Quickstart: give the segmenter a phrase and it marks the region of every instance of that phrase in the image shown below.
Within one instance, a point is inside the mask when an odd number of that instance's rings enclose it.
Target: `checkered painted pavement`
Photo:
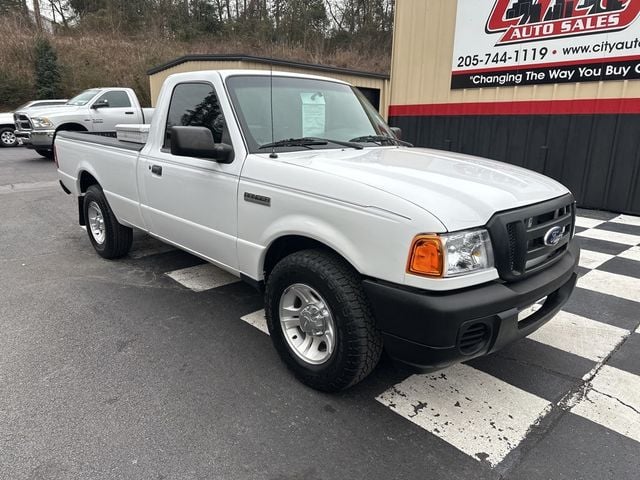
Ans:
[[[627,452],[637,460],[640,441],[640,217],[579,209],[576,232],[582,249],[577,287],[571,299],[554,319],[528,337],[493,355],[473,360],[432,374],[410,375],[370,399],[397,414],[397,422],[409,422],[446,443],[459,454],[468,456],[499,472],[508,470],[516,478],[547,478],[544,473],[554,463],[548,459],[562,451],[564,464],[554,467],[554,478],[581,478],[581,471],[588,472],[590,462],[605,461],[613,454],[624,457]],[[191,290],[204,294],[235,282],[234,278],[211,265],[192,259],[181,268],[166,272],[167,276]],[[255,335],[267,334],[263,310],[247,312],[241,319],[256,328]],[[132,258],[144,258],[147,253],[159,257],[173,253],[142,245],[131,253]],[[576,431],[587,432],[595,438],[608,438],[605,445],[582,435],[579,440],[571,433]]]

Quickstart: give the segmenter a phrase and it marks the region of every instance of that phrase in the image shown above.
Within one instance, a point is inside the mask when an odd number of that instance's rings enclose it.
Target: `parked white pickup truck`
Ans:
[[[15,134],[24,146],[35,149],[37,153],[48,158],[52,158],[52,146],[55,135],[60,131],[80,131],[107,134],[111,133],[115,134],[115,125],[131,123],[136,124],[150,122],[153,110],[141,108],[135,92],[128,88],[96,88],[84,91],[63,105],[47,108],[41,108],[36,112],[24,110],[19,110],[14,113]]]
[[[15,124],[13,111],[9,113],[0,113],[0,147],[12,147],[21,144],[15,134]],[[66,99],[48,99],[43,100],[38,100],[27,102],[16,109],[16,111],[21,111],[30,112],[39,108],[48,107],[65,104],[68,100]]]
[[[570,191],[552,179],[515,166],[459,154],[404,146],[358,91],[345,83],[321,77],[250,71],[210,71],[172,75],[165,81],[146,145],[64,131],[56,137],[55,148],[61,187],[78,198],[80,224],[86,225],[89,239],[98,254],[109,259],[128,254],[133,227],[203,258],[265,291],[267,325],[277,352],[296,375],[309,386],[328,391],[343,389],[361,380],[375,367],[384,348],[393,359],[424,372],[497,350],[539,328],[559,310],[574,289],[579,251],[574,238],[575,203]]]

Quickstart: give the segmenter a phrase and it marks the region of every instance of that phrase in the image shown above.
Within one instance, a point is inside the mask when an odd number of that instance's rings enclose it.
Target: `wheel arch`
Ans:
[[[78,187],[77,191],[80,194],[77,196],[78,206],[78,221],[80,225],[86,225],[86,221],[84,213],[84,195],[90,186],[95,185],[102,187],[97,179],[92,173],[87,170],[81,170],[78,174]]]
[[[78,123],[74,122],[66,122],[68,123],[64,123],[56,128],[56,134],[60,131],[88,131],[88,129],[84,126]]]
[[[357,272],[359,271],[352,261],[343,254],[336,248],[327,243],[307,235],[301,234],[283,234],[272,241],[266,249],[261,264],[265,281],[277,263],[287,256],[298,251],[310,249],[318,249],[332,252],[343,260]]]
[[[84,194],[90,186],[95,185],[101,186],[98,180],[93,174],[86,170],[82,170],[79,174],[78,178],[79,186],[79,192]]]

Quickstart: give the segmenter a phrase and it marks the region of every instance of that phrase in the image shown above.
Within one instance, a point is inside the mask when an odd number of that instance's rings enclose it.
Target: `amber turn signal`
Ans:
[[[443,258],[442,243],[439,237],[435,235],[420,235],[415,238],[412,244],[407,267],[407,272],[420,275],[434,276],[438,277],[443,275]]]

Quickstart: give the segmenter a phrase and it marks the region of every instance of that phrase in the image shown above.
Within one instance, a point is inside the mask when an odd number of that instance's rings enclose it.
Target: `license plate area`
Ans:
[[[543,306],[547,299],[547,295],[530,305],[525,307],[518,312],[517,318],[518,324],[524,321],[540,310]]]

